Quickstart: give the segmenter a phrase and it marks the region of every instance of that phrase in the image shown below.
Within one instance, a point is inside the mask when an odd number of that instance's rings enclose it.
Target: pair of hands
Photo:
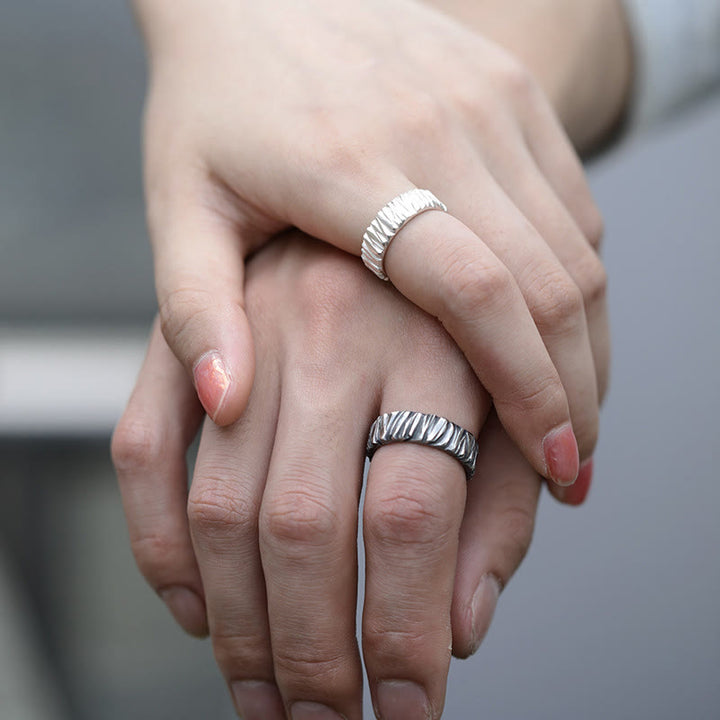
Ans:
[[[411,1],[270,3],[137,2],[152,57],[152,83],[146,118],[146,183],[163,332],[182,369],[156,328],[135,393],[117,430],[113,448],[135,554],[142,571],[188,632],[211,633],[219,665],[245,718],[307,718],[360,717],[361,672],[354,634],[357,512],[366,435],[371,420],[385,410],[412,409],[440,414],[482,435],[478,473],[467,487],[457,461],[425,447],[389,446],[378,452],[371,466],[363,518],[367,569],[363,632],[364,654],[376,710],[383,719],[440,716],[451,645],[460,657],[472,653],[487,628],[500,587],[509,579],[529,543],[541,474],[568,485],[578,474],[578,457],[590,458],[596,437],[598,399],[606,383],[608,352],[603,272],[596,250],[602,228],[577,159],[543,94],[522,66],[497,46],[447,18]],[[291,225],[357,254],[363,230],[383,203],[411,186],[428,187],[450,207],[450,214],[426,213],[401,230],[387,255],[387,274],[412,305],[368,274],[358,261],[293,235],[258,253],[244,279],[244,256]],[[203,415],[186,370],[213,422],[206,422],[188,506],[183,455]],[[586,464],[572,488],[551,484],[552,493],[569,503],[583,501],[592,466]]]
[[[319,704],[347,718],[361,718],[362,673],[355,637],[358,512],[368,427],[378,414],[403,407],[438,413],[479,434],[480,449],[476,475],[467,483],[462,465],[442,452],[417,445],[389,445],[378,450],[369,468],[362,518],[366,571],[362,635],[365,664],[379,718],[440,717],[451,650],[461,658],[475,652],[491,621],[498,595],[521,561],[530,543],[541,480],[500,426],[490,401],[461,352],[439,323],[368,273],[356,259],[295,232],[276,240],[249,263],[245,287],[246,309],[255,341],[257,370],[247,409],[239,421],[223,429],[206,419],[189,496],[184,457],[204,415],[189,378],[166,344],[156,323],[137,386],[115,436],[114,453],[133,550],[142,572],[188,633],[212,635],[216,656],[240,712],[247,720],[284,718],[283,703],[292,708],[294,720],[339,717],[319,714]],[[581,503],[591,482],[589,466],[574,485],[561,491],[567,503]]]

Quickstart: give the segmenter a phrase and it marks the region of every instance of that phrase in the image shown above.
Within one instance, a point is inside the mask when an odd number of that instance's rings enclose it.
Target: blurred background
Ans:
[[[207,643],[185,638],[134,569],[108,453],[109,435],[131,387],[154,310],[151,262],[144,226],[140,178],[139,122],[144,84],[144,57],[125,2],[6,0],[0,6],[0,720],[83,720],[231,718],[233,713]],[[494,625],[475,659],[453,664],[445,718],[495,720],[720,718],[720,379],[720,99],[714,99],[640,137],[629,138],[590,168],[591,182],[608,224],[604,255],[609,269],[614,346],[614,378],[603,416],[594,488],[587,506],[573,511],[544,498],[531,554],[500,600]]]

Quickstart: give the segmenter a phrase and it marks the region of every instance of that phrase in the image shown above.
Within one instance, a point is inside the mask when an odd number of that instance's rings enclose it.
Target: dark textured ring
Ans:
[[[366,450],[367,456],[371,459],[377,449],[386,444],[401,442],[413,442],[442,450],[457,459],[464,467],[468,481],[474,474],[478,451],[478,443],[471,432],[441,416],[412,411],[396,411],[381,415],[371,424]]]

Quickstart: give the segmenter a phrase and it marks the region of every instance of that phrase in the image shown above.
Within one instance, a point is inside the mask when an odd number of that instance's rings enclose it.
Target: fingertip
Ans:
[[[560,503],[572,506],[580,506],[585,502],[588,496],[592,482],[593,471],[594,467],[593,458],[591,458],[582,463],[579,470],[577,479],[573,485],[569,486],[563,487],[548,483],[551,493]]]
[[[579,452],[576,438],[570,423],[568,422],[549,432],[543,440],[543,451],[545,462],[545,470],[544,475],[550,480],[562,487],[570,486],[577,481],[579,470]]]
[[[193,379],[200,401],[209,417],[214,421],[222,413],[228,393],[232,385],[230,374],[224,361],[219,352],[212,350],[202,355],[196,363],[193,369]]]
[[[175,620],[187,634],[197,638],[206,638],[209,633],[205,603],[195,592],[185,587],[177,586],[167,588],[159,592],[160,597],[165,603]]]
[[[502,583],[493,572],[483,574],[469,602],[465,605],[461,617],[456,620],[457,624],[453,629],[453,655],[458,658],[465,659],[475,654],[486,636],[492,622],[502,588]]]
[[[225,426],[237,421],[246,408],[252,385],[254,374],[254,355],[252,341],[249,330],[235,332],[235,346],[225,353],[213,349],[203,353],[193,366],[193,379],[199,400],[208,416],[219,426]],[[232,359],[227,355],[235,355]]]

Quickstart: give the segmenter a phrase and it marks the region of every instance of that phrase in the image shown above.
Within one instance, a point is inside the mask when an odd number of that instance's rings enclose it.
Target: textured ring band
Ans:
[[[447,207],[428,190],[415,188],[398,195],[381,209],[363,235],[361,250],[361,256],[365,265],[381,279],[386,281],[389,279],[384,270],[384,257],[391,242],[400,229],[408,222],[421,213],[431,210],[439,210],[447,212]]]
[[[441,416],[412,411],[396,411],[381,415],[371,424],[366,450],[367,456],[371,459],[377,449],[383,445],[399,442],[412,442],[440,449],[454,457],[463,465],[468,481],[474,474],[478,451],[478,443],[471,432]]]

